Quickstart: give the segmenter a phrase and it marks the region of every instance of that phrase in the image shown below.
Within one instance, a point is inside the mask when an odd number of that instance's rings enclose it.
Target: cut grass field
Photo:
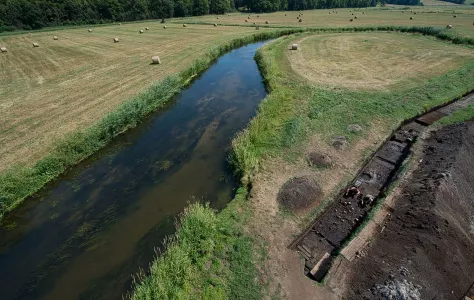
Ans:
[[[460,48],[453,45],[440,43],[434,39],[388,33],[362,33],[358,34],[340,34],[309,36],[295,40],[301,51],[292,51],[287,54],[293,70],[313,83],[322,86],[335,86],[356,89],[385,89],[404,86],[406,88],[417,85],[421,81],[434,77],[461,66],[469,60],[474,58],[472,50]]]
[[[439,27],[444,28],[449,24],[453,25],[452,34],[459,34],[465,36],[474,37],[474,7],[467,6],[445,7],[411,7],[398,6],[394,7],[361,9],[337,9],[337,15],[331,10],[319,10],[303,11],[302,21],[301,24],[297,18],[299,13],[295,11],[289,12],[280,12],[261,14],[250,14],[250,19],[247,19],[249,14],[234,13],[229,16],[219,16],[218,20],[213,16],[194,17],[176,20],[176,22],[201,23],[199,22],[212,23],[216,22],[219,24],[251,25],[255,22],[259,26],[281,26],[304,27],[349,27],[394,25],[401,26],[412,26],[417,25]],[[409,20],[411,16],[414,20]],[[416,12],[416,15],[410,12]],[[352,23],[349,19],[353,19]],[[268,21],[268,25],[264,23]]]
[[[255,29],[237,27],[189,26],[185,28],[175,24],[167,24],[168,29],[163,29],[163,24],[146,22],[142,23],[95,27],[89,32],[84,28],[32,33],[31,37],[27,34],[0,36],[0,45],[8,48],[9,52],[0,55],[0,104],[2,115],[0,122],[0,172],[18,163],[31,165],[51,151],[56,141],[73,132],[90,126],[114,110],[126,100],[169,75],[175,74],[187,68],[195,60],[212,48],[239,37],[243,37],[255,33]],[[150,65],[153,55],[160,55],[162,65]],[[146,26],[151,29],[142,34],[138,33]],[[41,46],[34,49],[31,42],[38,42]],[[113,37],[119,37],[120,43],[113,43]],[[59,40],[53,40],[53,36],[57,36]]]
[[[411,70],[407,75],[416,83],[407,87],[390,85],[390,89],[365,89],[341,86],[337,80],[330,86],[318,85],[302,76],[291,62],[294,53],[288,49],[292,43],[305,39],[333,38],[334,34],[303,33],[282,37],[259,50],[256,57],[268,87],[271,92],[261,104],[256,116],[245,130],[234,140],[231,161],[243,177],[243,184],[250,182],[251,192],[247,200],[240,195],[218,218],[225,218],[231,228],[244,226],[244,237],[250,235],[251,244],[245,244],[245,253],[256,255],[255,249],[266,249],[265,262],[256,263],[263,292],[269,296],[299,299],[312,298],[328,299],[338,297],[326,286],[316,286],[302,275],[302,267],[297,254],[287,248],[293,237],[298,234],[310,216],[320,211],[319,207],[312,207],[305,212],[297,215],[282,211],[277,202],[277,194],[283,184],[294,176],[309,175],[316,179],[322,187],[327,203],[344,183],[354,176],[361,163],[386,137],[399,123],[429,108],[451,100],[474,88],[474,50],[434,40],[430,37],[396,33],[372,32],[370,37],[382,40],[399,41],[401,49],[411,43],[415,46],[426,42],[433,51],[447,47],[458,47],[459,51],[467,54],[461,64],[451,64],[448,59],[443,66],[439,65],[434,77],[427,76],[423,70]],[[163,285],[174,286],[167,298],[178,295],[185,299],[191,296],[187,291],[205,298],[210,286],[217,286],[209,280],[218,273],[207,273],[201,259],[196,259],[187,268],[197,270],[199,281],[185,280],[191,287],[183,283],[182,275],[177,279],[163,276],[162,270],[175,263],[171,253],[190,246],[187,241],[180,241],[180,228],[170,251],[154,262],[151,275],[137,286],[134,299],[162,299],[165,290],[160,290]],[[353,46],[346,49],[347,57],[361,57],[361,52],[374,58],[374,64],[383,64],[386,59],[392,59],[392,68],[402,67],[407,61],[394,50],[391,57],[380,56],[376,47],[368,50],[363,47],[366,33],[340,33],[340,39],[335,39],[334,43],[345,44],[345,36],[356,36]],[[247,278],[240,286],[245,288],[255,278],[255,268],[236,271],[229,267],[218,286],[223,290],[220,299],[235,295],[229,281],[236,276],[241,280]],[[310,150],[328,154],[334,163],[331,168],[313,168],[307,164],[306,155]],[[331,147],[331,137],[342,135],[348,137],[349,147],[341,152]],[[327,51],[326,60],[337,62],[341,54],[336,51]],[[251,217],[236,221],[228,218],[229,215],[239,215],[245,210]],[[363,132],[355,133],[348,130],[349,124],[360,124]],[[219,266],[227,265],[225,256],[214,254]],[[325,72],[326,76],[339,74],[337,69],[326,67]],[[198,242],[191,253],[207,253]],[[299,51],[311,51],[311,47],[302,47]],[[322,67],[314,64],[315,72]],[[370,80],[371,74],[361,73],[365,76]],[[200,236],[201,241],[207,240],[207,236]]]

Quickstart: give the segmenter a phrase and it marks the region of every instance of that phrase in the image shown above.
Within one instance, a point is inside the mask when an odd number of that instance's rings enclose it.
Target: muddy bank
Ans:
[[[468,122],[463,124],[451,125],[432,132],[422,143],[420,156],[422,160],[408,179],[402,184],[401,192],[395,200],[395,209],[386,221],[383,231],[375,237],[360,258],[356,259],[347,271],[349,273],[344,299],[384,299],[398,291],[411,296],[407,299],[460,299],[466,294],[474,280],[474,122]]]

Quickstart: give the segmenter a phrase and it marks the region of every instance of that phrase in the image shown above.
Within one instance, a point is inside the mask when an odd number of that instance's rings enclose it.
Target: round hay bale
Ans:
[[[257,18],[259,18],[259,15],[257,15]]]
[[[139,32],[141,35],[144,31],[143,30],[139,30]]]
[[[256,22],[254,22],[253,25],[256,25]]]
[[[119,42],[119,38],[115,37],[117,38],[113,38],[114,43],[118,43]]]
[[[248,16],[248,19],[250,19],[250,16]]]
[[[167,27],[168,26],[164,25],[163,28],[166,29]]]
[[[456,15],[452,16],[455,18],[458,16]]]
[[[214,27],[217,27],[217,23],[214,23]]]
[[[307,208],[311,205],[320,202],[322,198],[323,194],[322,189],[315,180],[308,176],[299,177],[293,178],[286,182],[282,187],[278,195],[278,200],[281,205],[287,209],[292,211],[296,211]]]
[[[452,29],[452,25],[447,25],[446,28],[448,29]]]
[[[410,17],[410,20],[413,20],[413,17]]]
[[[163,17],[160,23],[165,23],[165,19]]]
[[[298,19],[301,17],[297,16],[297,20]]]
[[[354,15],[354,13],[350,14],[353,15]]]
[[[301,20],[300,18],[298,22],[302,22],[302,18]]]
[[[245,22],[248,22],[247,18],[246,20],[245,18]]]
[[[326,168],[331,166],[332,165],[332,161],[330,157],[328,155],[316,152],[312,152],[308,154],[307,159],[309,166],[312,166]]]
[[[185,24],[183,24],[183,27],[187,27],[187,25]]]
[[[58,40],[58,37],[57,36],[53,36],[53,40]]]
[[[88,29],[88,32],[92,32],[92,29]]]
[[[328,13],[331,14],[331,12]]]
[[[365,12],[362,13],[365,14]]]
[[[357,16],[354,16],[354,19],[357,19]]]
[[[8,52],[8,49],[5,47],[1,47],[0,50],[0,52],[4,53]]]
[[[149,27],[144,28],[147,30],[149,30]]]
[[[362,127],[360,125],[356,124],[351,124],[349,125],[348,126],[348,131],[353,132],[360,132],[362,131]]]
[[[269,24],[268,20],[267,22],[266,20],[265,24]]]
[[[292,44],[291,46],[291,50],[297,50],[298,46],[297,44]]]
[[[287,16],[286,12],[285,15],[286,16]]]
[[[152,64],[161,64],[161,60],[160,60],[159,56],[153,56],[152,59]]]
[[[350,19],[350,22],[353,22],[353,19]]]
[[[216,18],[219,19],[219,17]]]
[[[347,138],[344,136],[335,136],[337,137],[333,137],[332,141],[332,145],[335,149],[339,150],[343,150],[347,148],[348,144]]]
[[[35,42],[33,43],[33,47],[39,47],[39,44]]]
[[[227,14],[227,16],[230,16],[230,14]]]

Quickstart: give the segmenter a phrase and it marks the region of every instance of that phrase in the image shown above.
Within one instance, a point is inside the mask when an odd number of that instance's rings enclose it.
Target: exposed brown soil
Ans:
[[[300,176],[302,177],[293,178],[286,182],[282,188],[278,196],[278,200],[281,205],[288,209],[292,211],[297,211],[306,208],[315,203],[320,202],[323,194],[321,189],[317,182],[313,178],[309,176]]]
[[[328,155],[316,152],[312,152],[308,154],[308,162],[310,166],[323,167],[330,167],[332,163],[332,161],[330,157]]]
[[[374,238],[362,256],[351,263],[345,270],[347,282],[341,283],[346,289],[343,294],[343,299],[460,299],[469,291],[474,279],[474,122],[469,122],[464,124],[453,125],[431,132],[428,138],[424,140],[421,149],[421,160],[408,179],[402,184],[399,195],[395,199],[395,209],[386,222],[383,231]],[[398,290],[404,290],[405,298],[389,298]]]

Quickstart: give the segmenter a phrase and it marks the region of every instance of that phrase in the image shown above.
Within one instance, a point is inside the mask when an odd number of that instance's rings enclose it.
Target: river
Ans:
[[[258,104],[266,94],[259,71],[253,58],[256,50],[264,44],[260,42],[241,47],[226,54],[163,109],[147,118],[140,126],[120,136],[107,147],[74,168],[59,179],[45,187],[41,192],[27,200],[4,220],[5,226],[0,229],[0,287],[2,299],[120,299],[131,289],[132,277],[141,268],[146,270],[166,235],[174,233],[174,220],[187,204],[194,201],[209,202],[215,209],[222,209],[234,196],[236,185],[226,161],[232,138],[244,127],[255,113]]]

